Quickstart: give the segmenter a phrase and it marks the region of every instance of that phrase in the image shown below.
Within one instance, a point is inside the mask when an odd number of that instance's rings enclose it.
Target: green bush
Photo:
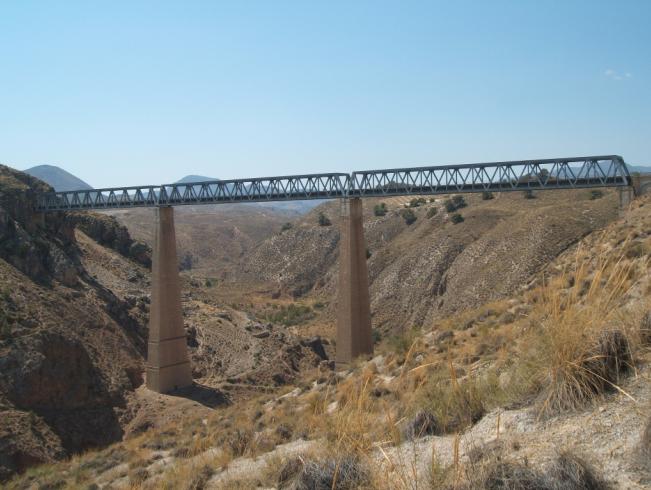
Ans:
[[[205,281],[205,287],[209,288],[213,287],[214,284],[212,279],[208,278]]]
[[[450,213],[454,212],[457,209],[454,203],[449,199],[448,199],[444,202],[444,206],[447,212]]]
[[[417,217],[414,212],[410,209],[405,209],[407,210],[403,210],[401,214],[406,224],[409,225],[413,224],[417,219]]]
[[[492,192],[487,191],[483,191],[482,194],[482,200],[490,200],[494,199],[494,196]]]
[[[456,213],[451,216],[451,221],[453,224],[457,224],[463,222],[464,220],[463,216],[461,214],[457,213]]]
[[[314,312],[310,306],[291,303],[287,306],[283,305],[277,310],[266,315],[266,319],[271,322],[281,324],[285,326],[292,326],[307,322],[316,316]]]
[[[592,190],[590,193],[590,199],[593,200],[599,199],[603,197],[603,192],[600,190]]]
[[[455,208],[455,209],[459,209],[463,208],[467,206],[467,204],[463,196],[459,195],[456,195],[452,197],[452,203],[454,204]]]
[[[323,213],[321,211],[318,216],[318,222],[319,226],[329,226],[332,224],[330,219]]]
[[[410,208],[414,208],[426,203],[426,201],[425,199],[421,197],[422,198],[414,198],[410,200],[409,205]]]
[[[431,207],[427,212],[426,216],[428,219],[434,217],[437,213],[437,208],[435,207]]]
[[[377,216],[385,216],[387,212],[387,208],[386,204],[383,202],[374,206],[374,215]]]
[[[287,231],[293,227],[293,224],[289,222],[287,222],[283,224],[281,228],[281,232]]]

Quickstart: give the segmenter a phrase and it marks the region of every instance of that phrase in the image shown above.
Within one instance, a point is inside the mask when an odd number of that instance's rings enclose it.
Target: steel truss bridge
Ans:
[[[37,211],[58,211],[230,203],[393,196],[564,189],[603,187],[621,187],[631,185],[631,178],[623,158],[615,155],[468,164],[460,165],[358,171],[351,173],[330,173],[170,184],[155,186],[143,186],[42,193],[37,196]]]

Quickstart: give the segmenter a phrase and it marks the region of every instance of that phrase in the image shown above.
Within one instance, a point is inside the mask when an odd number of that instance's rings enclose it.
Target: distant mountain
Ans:
[[[630,172],[649,173],[651,173],[651,166],[632,165],[628,164],[627,165],[627,166]]]
[[[198,175],[188,175],[174,183],[181,184],[185,183],[202,182],[219,181],[220,179],[209,177]]]
[[[59,167],[51,165],[38,165],[23,171],[24,172],[45,182],[51,186],[57,191],[63,192],[67,191],[92,189],[92,186],[75,176]]]

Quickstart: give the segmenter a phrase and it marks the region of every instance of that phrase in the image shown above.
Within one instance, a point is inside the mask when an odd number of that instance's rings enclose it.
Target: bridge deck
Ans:
[[[210,204],[224,203],[330,199],[346,197],[370,197],[480,192],[488,191],[499,192],[525,190],[543,190],[626,186],[630,185],[630,174],[621,156],[600,156],[469,164],[461,165],[358,171],[351,174],[333,173],[225,180],[152,186],[127,187],[44,193],[37,195],[37,211],[54,211]]]

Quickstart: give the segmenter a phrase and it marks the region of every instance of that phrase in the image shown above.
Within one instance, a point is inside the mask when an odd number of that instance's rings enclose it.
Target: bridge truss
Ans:
[[[601,156],[469,164],[463,165],[422,167],[361,171],[350,174],[332,173],[170,184],[155,186],[127,187],[43,193],[37,195],[37,211],[55,211],[184,205],[326,199],[353,197],[371,197],[481,192],[488,191],[496,192],[630,186],[630,176],[622,156]]]

